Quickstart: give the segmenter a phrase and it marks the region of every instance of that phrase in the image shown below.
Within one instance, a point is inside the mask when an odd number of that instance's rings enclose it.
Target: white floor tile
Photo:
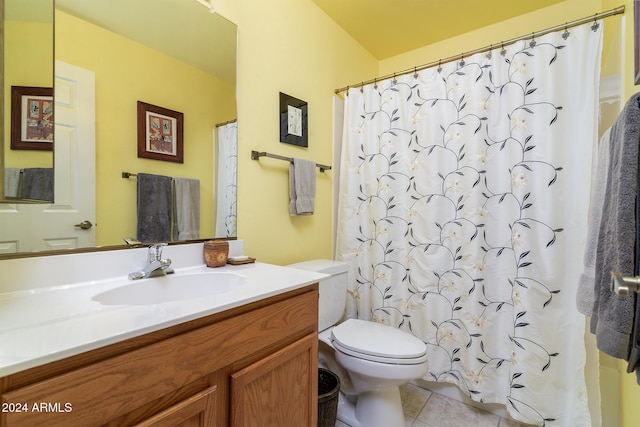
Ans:
[[[421,388],[413,384],[405,384],[400,390],[407,427],[528,427],[511,419],[504,419],[498,416]],[[344,423],[337,421],[335,427],[351,427]]]

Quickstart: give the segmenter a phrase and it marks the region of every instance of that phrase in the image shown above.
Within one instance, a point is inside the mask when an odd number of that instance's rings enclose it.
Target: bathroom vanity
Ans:
[[[35,329],[44,327],[31,319],[24,319],[24,327],[7,328],[0,314],[0,426],[110,425],[173,426],[315,426],[317,415],[317,360],[318,282],[320,274],[257,263],[252,265],[214,269],[241,276],[244,281],[217,295],[150,305],[134,305],[97,303],[94,296],[120,287],[115,281],[97,282],[54,290],[40,289],[35,292],[0,294],[0,309],[21,304],[19,300],[49,292],[47,300],[53,306],[62,293],[76,305],[89,288],[91,310],[80,310],[59,321],[47,321],[47,334],[61,334],[36,350],[15,344],[11,351],[7,340],[30,339]],[[195,266],[185,271],[176,268],[176,275],[207,274],[213,270]],[[93,323],[94,338],[77,331]],[[73,326],[73,317],[80,322]]]

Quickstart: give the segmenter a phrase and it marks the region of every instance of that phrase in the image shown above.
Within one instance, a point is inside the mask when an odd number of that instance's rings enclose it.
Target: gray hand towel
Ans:
[[[637,181],[640,135],[640,94],[631,97],[611,129],[609,165],[604,194],[602,216],[599,229],[596,257],[595,282],[595,298],[591,321],[591,331],[596,334],[597,346],[600,350],[614,357],[627,360],[629,354],[629,346],[634,316],[634,299],[613,294],[610,285],[610,275],[613,270],[629,275],[634,272],[636,229],[636,198],[638,187]]]
[[[609,129],[603,134],[598,147],[597,156],[594,160],[594,167],[595,171],[592,175],[592,183],[588,224],[588,230],[584,259],[584,268],[579,280],[576,300],[578,311],[586,316],[591,316],[595,298],[595,271],[597,244],[600,224],[602,215],[604,195],[608,166],[609,166],[610,135],[611,129]]]
[[[54,201],[54,173],[53,168],[26,168],[23,175],[20,196],[21,198],[37,200]]]
[[[171,238],[171,199],[172,193],[171,189],[172,177],[140,173],[137,176],[137,239],[143,243],[164,242],[168,242]]]
[[[20,168],[5,168],[4,173],[4,197],[14,198],[18,197],[20,184],[21,170]]]
[[[316,188],[315,171],[316,166],[315,162],[298,158],[294,158],[290,168],[290,214],[293,215],[311,215],[314,211],[314,200]]]
[[[174,200],[175,223],[173,229],[173,234],[174,240],[190,240],[199,238],[200,216],[200,182],[198,179],[184,178],[173,178],[175,195]]]

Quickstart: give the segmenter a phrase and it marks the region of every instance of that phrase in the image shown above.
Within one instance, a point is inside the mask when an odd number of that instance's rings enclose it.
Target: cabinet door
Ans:
[[[269,427],[288,427],[315,426],[317,422],[317,378],[318,374],[317,359],[317,334],[310,334],[290,345],[244,368],[231,376],[230,425],[234,427],[254,426]]]
[[[136,425],[138,427],[209,427],[215,425],[215,396],[216,386],[212,386],[195,395],[180,402]]]

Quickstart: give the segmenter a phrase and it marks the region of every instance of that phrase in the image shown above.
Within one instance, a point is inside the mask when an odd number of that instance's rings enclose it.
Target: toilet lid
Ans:
[[[373,322],[356,319],[350,319],[332,328],[332,338],[337,348],[345,349],[349,353],[366,358],[370,356],[387,359],[424,359],[427,349],[426,344],[414,336],[399,329]]]

